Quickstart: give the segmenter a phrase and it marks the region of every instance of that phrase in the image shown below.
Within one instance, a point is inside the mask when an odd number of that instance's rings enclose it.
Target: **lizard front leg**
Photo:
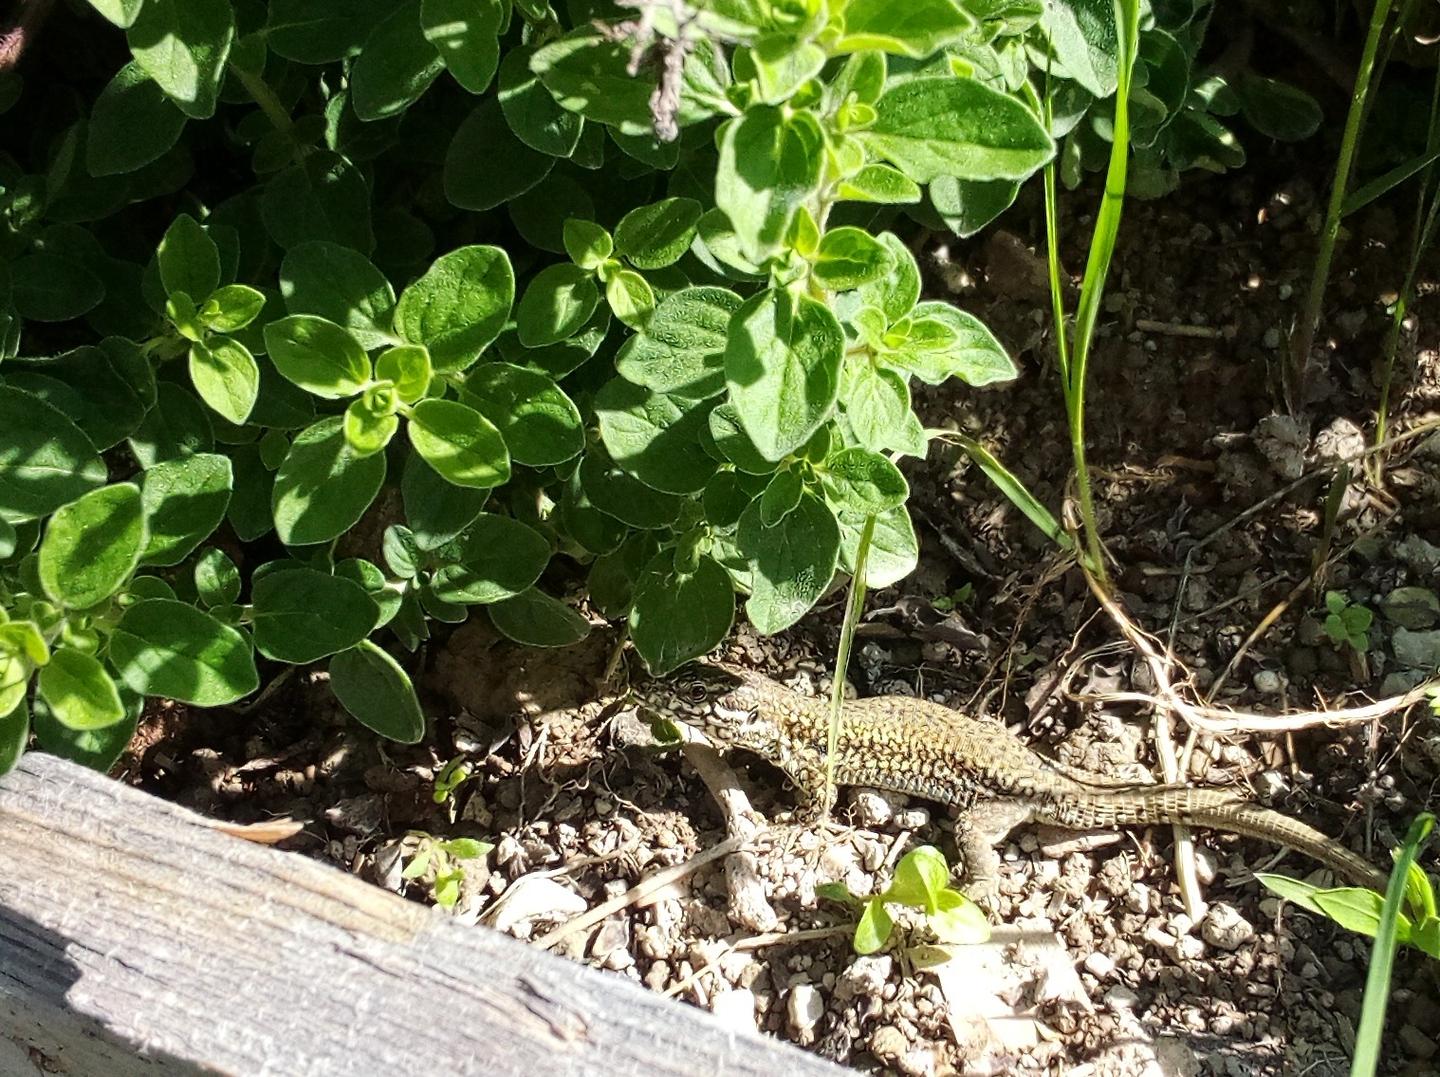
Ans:
[[[976,800],[962,809],[955,826],[957,847],[963,862],[963,891],[972,899],[983,905],[992,906],[998,893],[1000,858],[995,846],[1005,839],[1013,828],[1031,819],[1034,807],[1027,801],[1017,798]]]

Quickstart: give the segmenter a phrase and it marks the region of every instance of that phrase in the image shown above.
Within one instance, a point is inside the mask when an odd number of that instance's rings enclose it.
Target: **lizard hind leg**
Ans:
[[[1000,858],[995,848],[1015,827],[1030,820],[1033,815],[1033,804],[1019,797],[976,801],[957,819],[955,833],[958,850],[963,861],[962,888],[969,897],[981,904],[993,906],[998,890]]]

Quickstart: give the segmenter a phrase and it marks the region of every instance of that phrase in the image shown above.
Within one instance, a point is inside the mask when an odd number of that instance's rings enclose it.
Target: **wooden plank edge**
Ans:
[[[777,1040],[732,1031],[710,1015],[481,927],[468,927],[311,859],[226,836],[195,814],[56,757],[31,752],[0,784],[0,1069],[8,1074],[22,1051],[39,1072],[98,1074],[209,1073],[311,1075],[370,1073],[519,1074],[835,1074],[842,1070]]]

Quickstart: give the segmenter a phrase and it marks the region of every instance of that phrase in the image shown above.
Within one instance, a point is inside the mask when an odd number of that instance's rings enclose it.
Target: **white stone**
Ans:
[[[531,875],[519,878],[506,889],[506,900],[500,903],[492,923],[497,930],[507,931],[524,921],[541,918],[559,920],[585,912],[588,906],[585,900],[577,894],[549,878]]]
[[[802,1035],[813,1029],[823,1015],[825,1007],[824,999],[820,992],[813,984],[800,983],[792,987],[787,998],[787,1020],[793,1034]]]
[[[753,992],[743,988],[735,988],[720,992],[712,998],[711,1007],[712,1013],[726,1026],[736,1032],[749,1033],[757,1033],[756,1014],[756,1000]]]

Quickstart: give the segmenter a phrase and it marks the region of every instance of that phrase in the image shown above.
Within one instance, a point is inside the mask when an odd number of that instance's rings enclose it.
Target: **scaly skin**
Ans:
[[[962,809],[957,835],[969,874],[983,882],[992,879],[999,863],[993,847],[1015,826],[1028,820],[1074,829],[1174,823],[1220,829],[1297,848],[1356,884],[1384,890],[1386,877],[1363,859],[1313,827],[1218,789],[1126,784],[1064,768],[1040,756],[998,724],[981,721],[929,701],[890,695],[845,703],[835,762],[835,782],[915,795]],[[829,718],[828,702],[803,696],[757,673],[719,663],[702,663],[631,689],[641,709],[695,728],[720,749],[747,749],[777,764],[794,783],[803,812],[822,816],[832,805],[823,802]]]

